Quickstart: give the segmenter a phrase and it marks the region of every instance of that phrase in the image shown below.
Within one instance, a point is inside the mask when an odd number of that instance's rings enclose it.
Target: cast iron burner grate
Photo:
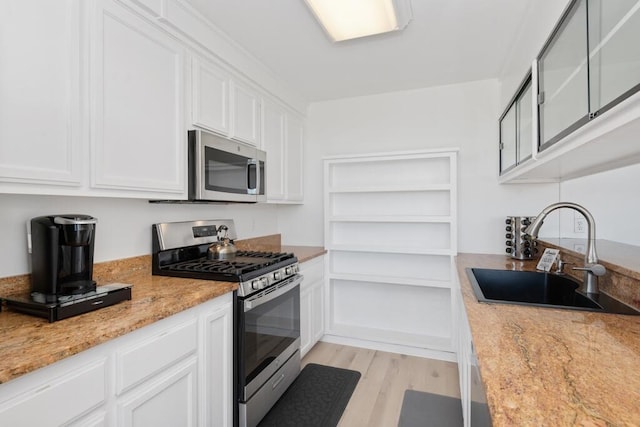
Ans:
[[[278,253],[243,251],[238,251],[235,258],[231,260],[210,260],[203,258],[166,265],[161,268],[166,271],[199,273],[212,274],[219,274],[227,276],[235,276],[239,277],[249,273],[265,269],[295,257],[290,253]]]

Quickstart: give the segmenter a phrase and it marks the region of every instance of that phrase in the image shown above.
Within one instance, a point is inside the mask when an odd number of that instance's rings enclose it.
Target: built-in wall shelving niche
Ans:
[[[434,352],[452,352],[453,298],[453,258],[457,253],[457,149],[445,149],[410,152],[372,154],[332,157],[324,159],[325,199],[325,247],[329,250],[326,266],[326,329],[329,336],[416,349]]]

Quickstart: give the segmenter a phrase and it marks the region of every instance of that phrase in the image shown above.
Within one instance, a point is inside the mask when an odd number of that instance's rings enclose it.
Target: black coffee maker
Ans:
[[[94,251],[94,238],[97,219],[89,215],[75,214],[66,214],[37,217],[31,220],[32,265],[31,286],[31,296],[33,301],[41,303],[52,303],[58,301],[60,297],[82,294],[96,290],[96,282],[92,280]]]

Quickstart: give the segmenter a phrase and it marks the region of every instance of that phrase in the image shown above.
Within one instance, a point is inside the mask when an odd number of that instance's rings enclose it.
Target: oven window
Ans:
[[[219,150],[209,147],[205,147],[205,189],[212,191],[241,194],[247,194],[248,190],[248,161],[247,157]]]
[[[294,342],[300,335],[300,312],[299,285],[279,297],[244,313],[244,334],[240,337],[242,351],[244,355],[244,363],[245,384],[247,384]]]

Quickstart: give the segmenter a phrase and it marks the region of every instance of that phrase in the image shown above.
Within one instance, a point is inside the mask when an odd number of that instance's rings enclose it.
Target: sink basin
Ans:
[[[501,270],[474,268],[467,268],[466,271],[477,299],[481,302],[540,306],[544,307],[594,311],[610,313],[639,315],[640,312],[602,293],[588,296],[579,292],[580,283],[568,276],[541,272]]]

